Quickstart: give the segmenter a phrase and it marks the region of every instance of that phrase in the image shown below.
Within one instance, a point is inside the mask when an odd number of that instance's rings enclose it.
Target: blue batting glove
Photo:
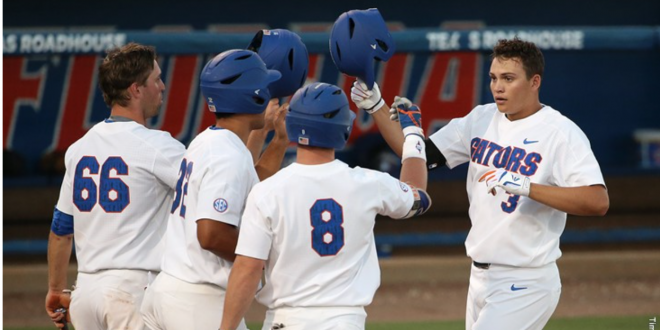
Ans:
[[[425,137],[422,128],[422,123],[421,112],[419,107],[406,98],[397,96],[392,106],[392,110],[396,110],[397,116],[404,133],[404,137],[410,134],[416,134],[423,138]]]

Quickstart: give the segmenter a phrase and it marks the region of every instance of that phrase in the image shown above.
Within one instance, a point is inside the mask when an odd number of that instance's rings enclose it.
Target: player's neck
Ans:
[[[146,119],[142,113],[130,107],[125,107],[115,104],[111,110],[110,116],[127,118],[136,122],[146,127]]]
[[[303,165],[318,165],[327,163],[331,162],[335,160],[335,149],[301,146],[299,145],[297,149],[297,155],[296,162]]]
[[[239,115],[234,115],[229,117],[217,119],[216,120],[215,126],[228,130],[232,132],[238,136],[243,142],[243,143],[247,145],[247,140],[251,129],[249,124],[243,120],[240,120]]]
[[[523,119],[533,115],[539,111],[543,108],[543,105],[539,102],[538,101],[528,106],[524,107],[524,109],[514,114],[506,114],[506,116],[510,121],[514,121]]]

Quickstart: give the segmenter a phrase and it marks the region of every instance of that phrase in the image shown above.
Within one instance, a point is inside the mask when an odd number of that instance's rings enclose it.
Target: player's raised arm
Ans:
[[[404,139],[402,145],[402,164],[400,180],[409,184],[412,188],[415,199],[411,211],[403,218],[407,218],[425,213],[431,207],[431,201],[430,197],[426,192],[428,177],[426,161],[426,153],[425,148],[424,133],[421,127],[421,111],[416,105],[405,103],[397,104],[397,115],[401,124]]]
[[[358,78],[354,83],[351,89],[351,98],[358,108],[363,109],[373,117],[381,134],[389,146],[398,156],[402,156],[402,148],[404,140],[404,135],[402,134],[401,127],[398,121],[390,120],[390,109],[383,99],[380,92],[378,84],[374,82],[372,89],[368,89],[367,85]],[[392,104],[392,108],[395,108],[396,104]]]
[[[264,144],[266,139],[269,132],[273,130],[273,118],[280,107],[279,103],[279,99],[274,98],[270,100],[265,112],[264,123],[265,121],[264,127],[260,129],[256,129],[251,131],[247,141],[246,145],[252,155],[253,161],[256,164],[260,157],[262,153]]]
[[[425,149],[424,133],[421,127],[421,112],[417,105],[411,104],[409,106],[405,104],[400,104],[396,107],[404,138],[402,145],[402,158],[401,181],[407,182],[420,189],[426,189],[427,185],[426,154]]]
[[[276,173],[280,168],[289,142],[285,125],[285,118],[289,106],[287,102],[281,106],[278,105],[271,118],[266,118],[266,120],[270,120],[275,133],[267,148],[255,164],[255,169],[261,182],[262,181]]]
[[[363,83],[360,79],[357,79],[351,90],[351,98],[358,108],[363,109],[373,117],[378,127],[381,134],[389,146],[398,156],[402,157],[404,139],[399,122],[398,112],[397,108],[401,105],[408,107],[412,105],[411,101],[405,97],[395,96],[394,101],[389,109],[386,103],[382,100],[377,83],[374,84],[371,90],[367,89],[367,85]],[[426,149],[426,162],[427,168],[432,169],[446,165],[446,159],[435,144],[429,139],[425,139]]]

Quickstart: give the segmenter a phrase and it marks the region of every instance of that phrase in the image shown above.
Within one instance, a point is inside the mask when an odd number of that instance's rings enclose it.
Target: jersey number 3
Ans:
[[[334,256],[341,250],[344,245],[343,211],[342,206],[332,199],[322,199],[316,201],[310,209],[311,225],[314,229],[311,231],[312,241],[312,248],[321,256]]]
[[[98,174],[100,166],[95,156],[85,156],[77,163],[73,185],[73,201],[77,208],[82,212],[90,212],[98,202],[104,211],[108,213],[119,213],[123,211],[130,202],[130,196],[129,187],[119,178],[110,177],[110,172],[113,168],[118,176],[124,175],[128,175],[128,166],[122,158],[116,156],[108,157],[101,168],[100,179],[100,187],[99,188],[92,178],[84,175],[84,170],[88,169],[90,175]]]

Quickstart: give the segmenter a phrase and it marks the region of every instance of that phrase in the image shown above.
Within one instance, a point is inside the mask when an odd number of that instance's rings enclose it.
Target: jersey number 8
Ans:
[[[311,225],[314,229],[311,231],[312,239],[312,248],[321,256],[333,256],[337,254],[344,245],[343,211],[342,206],[332,199],[322,199],[316,201],[310,209]]]

